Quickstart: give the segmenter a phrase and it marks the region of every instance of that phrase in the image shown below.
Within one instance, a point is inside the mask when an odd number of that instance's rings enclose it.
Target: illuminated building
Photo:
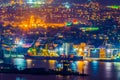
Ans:
[[[3,9],[5,10],[1,10],[6,14],[1,15],[2,18],[0,19],[6,23],[6,22],[8,23],[12,23],[8,21],[4,21],[5,20],[10,20],[12,16],[14,22],[19,21],[21,21],[22,18],[23,20],[27,18],[29,18],[30,15],[38,16],[44,20],[45,22],[50,23],[64,23],[68,21],[76,19],[77,21],[77,23],[82,24],[94,25],[98,25],[101,23],[98,21],[105,21],[108,17],[108,19],[112,18],[120,24],[119,11],[119,9],[116,10],[116,9],[109,8],[105,6],[103,6],[96,2],[92,2],[84,4],[77,4],[73,3],[69,5],[69,3],[67,2],[63,4],[58,4],[58,6],[53,6],[49,4],[46,3],[49,1],[43,0],[40,1],[36,0],[29,0],[25,2],[26,1],[20,0],[11,0],[12,5],[13,3],[17,3],[22,4],[22,3],[27,4],[27,3],[31,5],[29,6],[30,7],[24,6],[24,8],[20,9],[19,7],[13,8],[10,12],[9,9]],[[40,4],[44,4],[44,6],[38,5]],[[50,0],[50,2],[54,2],[51,0]],[[32,4],[34,5],[32,7],[31,3]],[[67,8],[69,6],[71,7]],[[95,22],[90,22],[93,21]],[[74,23],[76,24],[75,21]],[[66,7],[64,6],[68,6]],[[8,13],[9,11],[9,15]],[[72,8],[71,6],[72,5]],[[28,9],[29,8],[29,11]]]
[[[109,8],[116,9],[120,9],[120,6],[118,5],[114,5],[112,6],[106,6]]]
[[[12,5],[16,3],[15,2],[14,0],[11,0],[10,4]]]
[[[28,0],[27,3],[28,4],[32,4],[36,5],[45,4],[45,0]]]
[[[53,0],[27,0],[27,2],[25,3],[32,4],[49,4],[53,2]]]

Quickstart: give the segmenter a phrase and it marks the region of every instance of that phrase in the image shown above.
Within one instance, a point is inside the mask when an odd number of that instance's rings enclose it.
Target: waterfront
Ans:
[[[0,80],[119,80],[120,76],[120,18],[120,0],[112,1],[114,0],[108,0],[104,1],[100,0],[0,0]]]
[[[41,80],[39,79],[44,80],[50,80],[48,79],[53,80],[119,80],[120,76],[120,63],[118,62],[99,62],[95,61],[91,62],[85,61],[78,61],[76,62],[70,62],[72,63],[72,67],[71,68],[81,73],[83,73],[83,66],[84,68],[84,73],[89,74],[89,76],[68,76],[52,75],[30,75],[24,74],[26,75],[14,74],[2,74],[1,72],[0,77],[0,79],[3,80]],[[50,60],[52,61],[47,61],[31,60],[30,59],[25,61],[24,59],[19,59],[21,58],[13,60],[14,66],[15,64],[18,68],[22,68],[21,69],[26,67],[29,68],[42,68],[51,69],[55,69],[56,65],[55,67],[56,61]],[[74,65],[75,64],[77,65]]]

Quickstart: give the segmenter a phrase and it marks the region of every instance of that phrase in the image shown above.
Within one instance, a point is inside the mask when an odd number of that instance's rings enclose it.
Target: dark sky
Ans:
[[[97,0],[102,4],[111,5],[116,5],[114,4],[119,5],[120,5],[120,0]]]
[[[120,0],[94,0],[92,1],[96,1],[103,5],[120,5]],[[75,2],[78,3],[79,2],[80,3],[84,3],[90,0],[62,0],[65,1]]]
[[[120,0],[93,0],[96,1],[102,4],[103,5],[120,5]],[[84,3],[90,0],[54,0],[55,2],[59,1],[59,2],[63,1],[61,2],[71,2],[80,3]],[[11,0],[0,0],[1,3],[1,1],[4,2],[9,2]],[[26,0],[26,1],[27,1],[28,0]]]

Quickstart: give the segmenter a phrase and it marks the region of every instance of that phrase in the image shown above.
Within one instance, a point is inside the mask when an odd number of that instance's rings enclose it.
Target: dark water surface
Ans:
[[[42,75],[30,75],[24,74],[26,75],[14,74],[2,74],[1,72],[0,76],[0,80],[120,80],[120,62],[99,62],[95,61],[91,62],[83,61],[79,61],[75,62],[71,62],[71,69],[75,71],[77,71],[81,73],[85,73],[90,75],[86,77],[78,76],[69,76],[53,75],[48,75],[50,76]],[[56,66],[58,66],[58,62],[56,61],[52,61],[54,60],[46,61],[32,60],[28,59],[30,60],[19,59],[15,59],[13,60],[14,66],[15,64],[17,68],[22,69],[27,68],[25,67],[29,68],[33,68],[31,67],[38,68],[46,68],[46,70],[49,69],[55,69]]]

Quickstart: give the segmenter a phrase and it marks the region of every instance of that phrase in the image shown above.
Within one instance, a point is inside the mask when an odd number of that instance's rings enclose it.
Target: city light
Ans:
[[[63,2],[63,6],[68,9],[72,6],[71,5],[69,2],[65,2],[64,4]]]
[[[99,27],[83,27],[79,29],[82,29],[80,30],[87,31],[95,31],[99,30]]]
[[[27,74],[34,74],[31,76],[27,76],[28,79],[33,79],[33,80],[38,79],[49,80],[50,78],[54,79],[60,78],[57,80],[83,80],[82,75],[86,79],[86,76],[91,76],[87,78],[98,80],[101,79],[105,80],[108,79],[119,80],[119,75],[116,79],[116,75],[120,74],[118,69],[119,64],[116,68],[116,62],[120,62],[120,46],[119,48],[120,42],[120,5],[119,7],[120,0],[115,1],[103,0],[105,1],[99,0],[86,0],[88,1],[82,0],[0,0],[0,63],[0,73],[5,75],[1,75],[2,79],[6,80],[10,77],[5,74],[6,73],[8,74],[13,73],[22,75]],[[17,77],[20,75],[11,75],[15,79],[24,79]],[[34,79],[34,75],[39,75]],[[49,77],[45,77],[45,76],[49,74]],[[80,77],[75,77],[73,76],[82,76]]]
[[[21,41],[17,44],[19,45],[23,45],[23,42]]]
[[[107,49],[107,52],[110,53],[112,51],[109,49]]]
[[[120,6],[118,5],[114,5],[112,6],[106,6],[109,8],[116,9],[120,9]]]
[[[53,0],[27,0],[28,5],[29,4],[33,4],[37,5],[40,4],[38,5],[45,4],[49,4],[53,2]]]
[[[63,51],[65,49],[61,48],[60,47],[60,51]]]
[[[83,51],[80,47],[79,51],[82,52]]]

